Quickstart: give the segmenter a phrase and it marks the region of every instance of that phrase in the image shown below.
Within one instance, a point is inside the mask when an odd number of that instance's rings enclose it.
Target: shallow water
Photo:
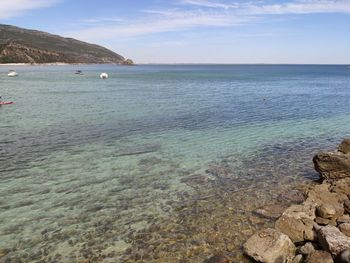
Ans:
[[[73,74],[77,66],[14,67],[21,76],[9,79],[5,74],[9,68],[0,66],[0,92],[4,100],[13,100],[16,104],[0,107],[0,262],[71,262],[87,260],[94,262],[200,262],[213,253],[224,253],[234,260],[243,261],[240,246],[252,230],[271,224],[267,219],[259,223],[248,221],[252,211],[262,205],[280,200],[279,196],[292,188],[311,183],[318,177],[312,169],[311,156],[319,150],[334,148],[343,137],[348,136],[350,128],[350,70],[345,66],[269,66],[265,65],[167,66],[152,65],[129,67],[98,65],[78,67],[85,73],[81,76]],[[109,73],[109,80],[99,80],[98,75],[104,71]]]

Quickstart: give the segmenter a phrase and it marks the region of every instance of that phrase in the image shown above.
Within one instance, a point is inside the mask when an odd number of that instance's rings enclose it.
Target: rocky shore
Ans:
[[[345,263],[350,263],[350,143],[350,139],[345,139],[339,146],[336,151],[328,152],[321,152],[314,156],[313,160],[316,171],[318,171],[321,177],[321,183],[312,187],[305,192],[305,201],[299,204],[295,204],[283,211],[279,211],[279,206],[267,207],[257,212],[265,216],[270,216],[277,219],[273,228],[264,229],[254,234],[247,240],[243,246],[244,253],[249,257],[257,262],[272,263],[330,263],[334,262]],[[226,262],[224,261],[212,261],[215,262]]]

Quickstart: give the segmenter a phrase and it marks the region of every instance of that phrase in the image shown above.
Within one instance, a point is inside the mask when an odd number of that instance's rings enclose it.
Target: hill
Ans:
[[[8,25],[0,25],[0,63],[53,63],[57,62],[68,63],[106,63],[129,64],[133,64],[130,59],[127,60],[122,56],[101,46],[84,42],[71,38],[66,38],[40,31],[34,30],[30,30]]]

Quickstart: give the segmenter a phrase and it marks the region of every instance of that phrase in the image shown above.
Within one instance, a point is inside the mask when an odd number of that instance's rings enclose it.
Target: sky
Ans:
[[[127,58],[131,58],[137,63],[261,63],[278,64],[350,64],[350,0],[261,0],[255,1],[229,0],[102,0],[0,0],[0,23],[40,30],[105,46]]]

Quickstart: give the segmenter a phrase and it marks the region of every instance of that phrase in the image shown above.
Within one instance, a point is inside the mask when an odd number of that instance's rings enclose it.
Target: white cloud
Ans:
[[[181,0],[183,1],[179,2],[187,5],[191,5],[203,7],[214,8],[221,8],[226,9],[235,8],[239,8],[241,4],[237,3],[233,2],[234,3],[226,3],[214,1],[202,0]]]
[[[226,14],[219,12],[185,11],[181,10],[168,10],[164,11],[152,10],[146,10],[147,16],[141,19],[132,21],[125,21],[111,25],[92,27],[73,32],[67,32],[65,35],[91,41],[101,39],[108,39],[114,37],[131,37],[156,33],[167,32],[190,29],[196,27],[210,27],[217,26],[224,27],[242,24],[253,18],[247,16],[243,17]]]
[[[320,1],[312,0],[301,0],[299,1],[291,2],[282,4],[260,5],[251,5],[248,10],[250,13],[266,15],[271,14],[299,14],[322,13],[350,13],[350,1],[346,0],[318,0]]]
[[[58,0],[2,0],[0,6],[0,19],[6,19],[20,15],[27,11],[35,9],[43,8],[48,7],[58,2]]]
[[[97,41],[109,39],[124,38],[167,32],[186,30],[201,27],[230,27],[255,22],[264,19],[268,16],[275,15],[298,14],[325,13],[350,13],[350,0],[294,0],[282,3],[276,1],[276,5],[271,1],[237,1],[203,0],[178,0],[176,8],[172,9],[144,10],[141,12],[142,16],[137,19],[129,19],[122,20],[118,17],[113,22],[113,18],[109,19],[111,23],[95,24],[91,23],[84,29],[66,33],[66,35],[88,41]]]
[[[296,0],[283,3],[278,3],[278,1],[274,4],[267,4],[263,1],[241,2],[229,1],[229,2],[210,0],[181,0],[180,3],[194,6],[207,8],[236,9],[243,14],[243,13],[248,14],[247,13],[256,15],[271,14],[297,14],[320,13],[350,13],[350,0]]]

